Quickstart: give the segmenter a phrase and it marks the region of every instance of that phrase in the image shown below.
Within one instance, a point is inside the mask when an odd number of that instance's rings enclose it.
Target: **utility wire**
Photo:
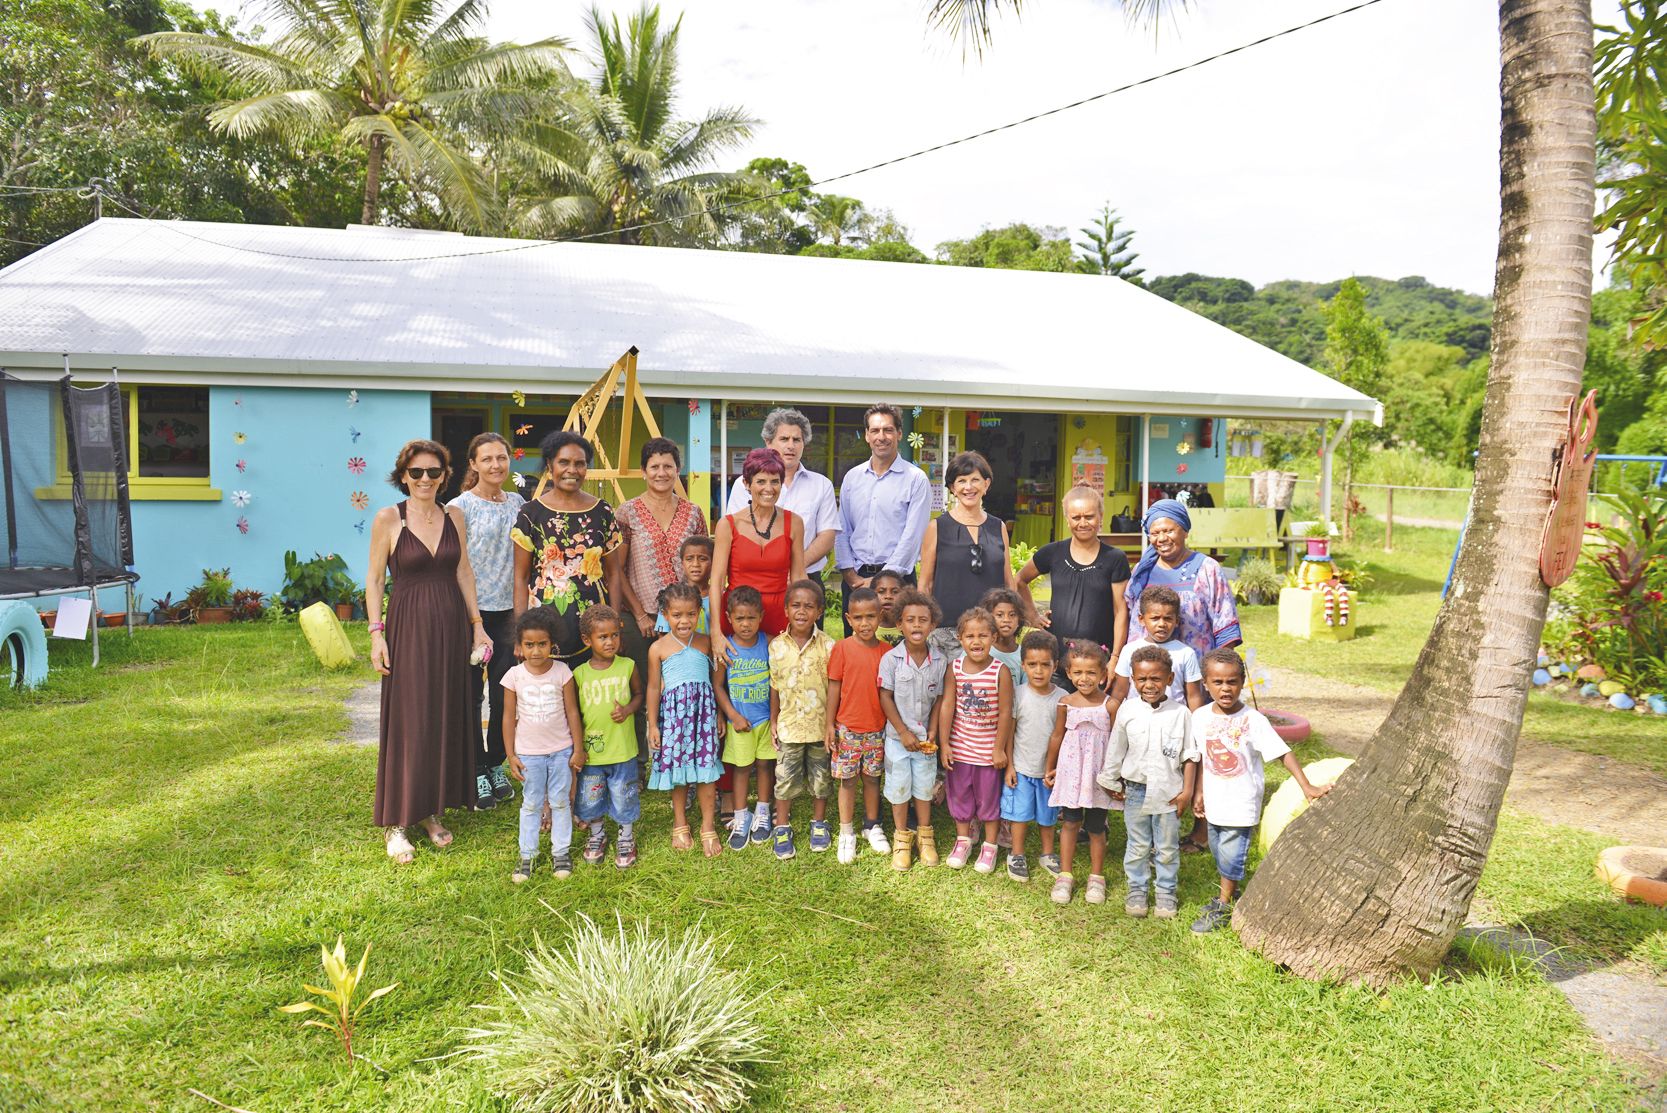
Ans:
[[[797,187],[712,206],[676,216],[607,230],[551,239],[525,240],[499,247],[469,251],[395,257],[363,257],[288,253],[224,242],[184,231],[172,221],[138,210],[119,194],[102,191],[109,183],[95,178],[89,187],[133,215],[148,220],[156,220],[181,236],[228,250],[295,260],[346,263],[406,263],[502,254],[558,244],[576,242],[662,227],[697,217],[716,214],[799,193],[866,174],[1042,120],[1186,72],[1374,6],[1384,0],[1363,0],[1350,6],[1150,76],[1046,110]]]

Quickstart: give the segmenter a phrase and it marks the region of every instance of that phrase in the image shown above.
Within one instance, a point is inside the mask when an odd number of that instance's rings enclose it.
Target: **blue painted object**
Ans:
[[[1659,694],[1653,694],[1647,697],[1647,705],[1652,712],[1658,715],[1667,715],[1667,695]]]
[[[1621,692],[1610,696],[1608,700],[1609,705],[1615,709],[1624,711],[1631,710],[1636,706],[1635,700],[1628,694]]]
[[[48,649],[43,625],[35,608],[22,601],[0,602],[0,643],[9,642],[16,672],[0,678],[0,682],[7,686],[19,684],[24,688],[34,688],[45,682],[48,674]]]
[[[1532,683],[1536,686],[1544,686],[1550,682],[1551,677],[1548,671],[1543,668],[1537,668],[1532,675]]]
[[[1599,698],[1601,694],[1596,683],[1586,683],[1578,690],[1581,696],[1589,698]]]

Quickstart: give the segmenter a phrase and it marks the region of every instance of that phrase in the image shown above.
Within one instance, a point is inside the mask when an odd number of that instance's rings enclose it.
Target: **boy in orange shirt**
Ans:
[[[867,587],[851,591],[844,614],[854,633],[835,645],[829,659],[827,742],[832,774],[839,783],[838,800],[840,819],[837,854],[840,864],[852,864],[858,855],[854,816],[858,781],[860,776],[865,808],[865,835],[874,852],[887,855],[892,851],[879,820],[880,779],[884,766],[885,719],[879,697],[879,664],[892,647],[877,637],[882,610],[878,593]]]

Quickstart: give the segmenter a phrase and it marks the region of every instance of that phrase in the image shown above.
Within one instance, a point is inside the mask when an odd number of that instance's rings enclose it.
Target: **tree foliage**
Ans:
[[[1114,276],[1140,284],[1144,269],[1133,265],[1140,255],[1129,247],[1135,232],[1127,227],[1119,227],[1120,217],[1107,201],[1091,226],[1080,229],[1084,239],[1077,242],[1082,263],[1092,273]]]
[[[1614,264],[1616,273],[1646,295],[1635,322],[1641,343],[1667,347],[1667,223],[1660,215],[1667,210],[1667,89],[1661,81],[1667,66],[1667,12],[1660,0],[1622,0],[1622,25],[1601,28],[1594,55],[1600,150],[1606,173],[1600,185],[1609,192],[1599,220],[1599,229],[1615,231]]]

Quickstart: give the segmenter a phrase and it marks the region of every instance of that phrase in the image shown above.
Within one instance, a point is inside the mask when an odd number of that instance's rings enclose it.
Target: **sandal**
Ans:
[[[453,834],[442,825],[437,816],[423,821],[423,826],[428,838],[436,849],[444,849],[453,843]]]
[[[400,865],[409,864],[414,861],[414,847],[406,835],[404,827],[388,827],[385,837],[386,852],[395,863]]]
[[[702,830],[700,834],[703,852],[706,858],[710,859],[718,856],[723,851],[723,842],[717,831]]]
[[[674,851],[687,851],[693,849],[694,843],[690,827],[686,825],[672,827],[671,834],[671,846]]]

